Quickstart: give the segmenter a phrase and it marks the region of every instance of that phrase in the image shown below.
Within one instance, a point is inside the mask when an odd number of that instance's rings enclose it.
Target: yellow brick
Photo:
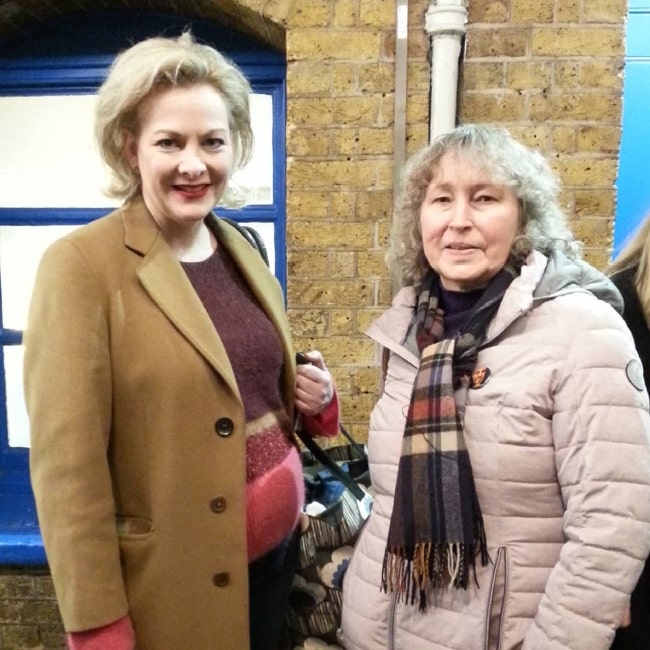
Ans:
[[[430,87],[430,63],[426,60],[414,60],[408,63],[407,74],[408,97],[414,94],[428,94]],[[390,90],[394,89],[392,84]]]
[[[377,125],[378,121],[377,117],[379,113],[381,100],[381,96],[369,96],[354,97],[335,98],[331,101],[332,117],[332,121],[336,124],[344,124],[349,126],[356,125]]]
[[[555,0],[512,0],[512,23],[549,23],[553,22],[553,17]]]
[[[311,349],[318,349],[323,355],[326,363],[331,364],[331,360],[336,359],[340,364],[349,363],[368,365],[372,361],[373,351],[373,345],[366,337],[334,336],[326,336],[328,337],[295,338],[294,342],[296,349],[308,350]],[[349,401],[346,397],[342,402],[341,407]]]
[[[287,91],[292,98],[300,96],[315,96],[329,95],[332,90],[332,66],[328,63],[323,63],[308,61],[291,62],[287,67]]]
[[[355,160],[314,162],[303,160],[289,159],[287,170],[287,187],[299,187],[313,189],[321,189],[326,188],[332,190],[344,187],[351,188],[369,188],[378,186],[378,174],[376,161],[368,160]]]
[[[329,311],[325,309],[296,309],[288,308],[287,314],[294,340],[300,337],[317,337],[324,336],[328,333]]]
[[[357,206],[356,214],[358,219],[369,219],[373,220],[380,219],[390,219],[393,209],[393,195],[392,191],[384,191],[363,191],[359,193],[356,204]]]
[[[332,124],[332,106],[330,98],[303,98],[297,97],[288,102],[287,111],[287,122],[296,126],[320,126]]]
[[[294,307],[301,306],[324,307],[361,307],[371,305],[374,292],[372,283],[365,280],[319,280],[297,279],[289,284],[287,293],[289,304]]]
[[[551,136],[549,126],[541,124],[527,124],[525,125],[516,125],[508,127],[514,137],[527,146],[543,151],[547,151],[550,146]]]
[[[620,127],[600,126],[584,126],[579,129],[577,135],[577,146],[579,151],[599,153],[598,152],[618,155],[620,144]]]
[[[375,185],[372,189],[381,190],[392,189],[393,185],[394,161],[392,157],[386,157],[382,159],[377,159],[375,163],[377,173]]]
[[[506,63],[506,87],[510,89],[547,89],[551,84],[553,68],[551,63],[546,61],[514,61]]]
[[[627,11],[627,0],[583,0],[583,17],[586,22],[623,24]]]
[[[355,367],[351,373],[351,381],[353,392],[356,393],[375,395],[378,389],[380,378],[379,368],[375,366],[369,367]]]
[[[292,220],[315,219],[325,218],[330,216],[330,206],[329,193],[322,192],[302,191],[298,189],[299,186],[293,185],[291,189],[287,194],[287,211]]]
[[[359,90],[359,83],[358,79],[359,73],[359,64],[346,62],[337,62],[331,64],[332,78],[332,96],[358,94]]]
[[[329,270],[329,255],[327,251],[301,251],[290,249],[287,255],[287,268],[288,272],[291,277],[300,277],[304,278],[311,277],[327,277]]]
[[[577,136],[575,126],[561,126],[552,128],[552,145],[554,150],[559,153],[575,153],[577,148]]]
[[[357,253],[358,276],[365,278],[385,277],[387,272],[385,260],[385,250],[367,250]]]
[[[356,254],[351,251],[332,251],[330,254],[330,278],[351,278],[356,276]]]
[[[581,19],[581,8],[582,4],[581,0],[558,0],[556,3],[555,18],[556,23],[579,23]]]
[[[610,239],[610,243],[605,250],[600,248],[596,249],[591,249],[587,248],[584,250],[583,259],[596,268],[604,272],[606,269],[610,261],[610,257],[611,237]]]
[[[325,31],[312,29],[291,30],[287,34],[287,57],[288,61],[303,59],[319,60],[336,59],[349,59],[354,60],[375,59],[380,50],[381,40],[381,33],[376,31],[356,31],[352,36],[348,31],[336,30]]]
[[[359,129],[343,129],[333,134],[333,151],[334,155],[358,155],[381,154],[391,154],[393,151],[393,135],[391,130],[384,128],[363,128]]]
[[[615,214],[616,202],[616,192],[614,188],[608,189],[576,189],[575,194],[575,213],[576,217],[611,217]]]
[[[357,331],[361,333],[365,332],[372,322],[384,312],[386,307],[377,307],[373,309],[365,309],[357,311]]]
[[[428,94],[422,94],[418,95],[410,95],[406,107],[406,115],[407,123],[428,123],[430,102]],[[394,108],[394,97],[386,97],[382,102],[382,119],[377,120],[381,124],[393,124]]]
[[[350,335],[354,333],[354,312],[350,309],[333,309],[330,314],[330,335],[339,336]]]
[[[289,127],[287,131],[287,156],[325,157],[331,153],[330,140],[330,132],[319,129],[307,129],[293,128]]]
[[[555,84],[557,88],[582,90],[588,88],[620,91],[622,87],[622,73],[623,63],[621,57],[615,57],[593,61],[576,61],[560,62],[556,64]]]
[[[623,71],[624,63],[622,55],[612,59],[608,59],[603,62],[599,61],[593,62],[589,61],[582,64],[580,78],[582,86],[594,88],[610,89],[621,92],[623,84]]]
[[[531,97],[530,106],[530,117],[533,121],[542,122],[547,120],[568,121],[578,120],[618,122],[620,118],[621,104],[620,95],[595,93],[587,94],[566,93],[564,94],[539,94]]]
[[[587,247],[604,247],[608,246],[610,241],[612,228],[612,220],[601,218],[584,218],[577,220],[571,220],[570,225],[571,229],[576,239],[580,241]]]
[[[332,23],[334,27],[350,27],[358,25],[358,13],[359,9],[358,4],[358,0],[334,0],[334,3],[330,0],[330,4],[333,4],[333,19]]]
[[[553,163],[554,168],[562,180],[564,185],[582,187],[586,186],[599,187],[612,187],[615,181],[618,165],[617,158],[597,158],[581,156],[563,156],[556,159]]]
[[[419,122],[415,124],[411,123],[407,124],[407,154],[410,155],[427,144],[429,135],[429,129],[428,122],[423,123]]]
[[[293,7],[287,18],[287,24],[290,29],[300,28],[325,27],[329,25],[331,20],[331,4],[330,0],[310,0],[310,3],[300,2],[293,2]]]
[[[460,100],[460,112],[463,122],[486,122],[519,121],[524,119],[526,115],[526,102],[524,96],[520,95],[501,92],[495,93],[473,93],[468,92],[463,94]]]
[[[504,72],[505,68],[503,62],[475,62],[469,61],[462,64],[461,72],[462,86],[464,90],[472,90],[490,88],[500,88],[504,86],[505,76]]]
[[[504,57],[522,57],[527,55],[528,43],[530,39],[530,28],[473,28],[468,29],[468,39],[466,47],[466,58],[468,59],[503,56]]]
[[[579,27],[573,26],[569,28],[534,27],[532,31],[532,50],[533,56],[610,56],[624,53],[623,28],[601,27]]]
[[[468,11],[468,19],[471,24],[478,23],[496,23],[507,22],[509,16],[510,2],[506,0],[473,0],[469,2]]]
[[[337,248],[347,250],[355,250],[364,249],[372,246],[374,242],[374,232],[372,224],[364,222],[348,222],[333,223],[327,222],[297,222],[287,224],[287,243],[290,247],[319,248]]]
[[[330,206],[331,204],[330,214],[333,219],[340,219],[346,221],[350,219],[352,215],[356,214],[356,204],[358,193],[357,191],[337,191],[331,195]]]
[[[362,64],[359,68],[359,87],[362,92],[378,93],[387,92],[392,92],[394,88],[394,82],[395,68],[393,63],[373,62],[374,63]]]
[[[395,3],[387,0],[380,2],[376,0],[359,0],[359,24],[362,26],[374,27],[394,31],[396,23],[396,8]]]

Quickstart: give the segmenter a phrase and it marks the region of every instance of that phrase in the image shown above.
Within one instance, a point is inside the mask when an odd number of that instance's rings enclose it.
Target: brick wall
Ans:
[[[59,650],[65,647],[63,631],[51,581],[45,570],[36,570],[32,568],[14,568],[0,567],[0,650]]]
[[[321,348],[336,378],[341,398],[343,419],[359,439],[365,439],[368,415],[376,396],[378,375],[374,349],[362,334],[367,325],[388,304],[393,290],[382,260],[390,226],[392,206],[395,0],[195,0],[188,2],[158,0],[155,9],[181,9],[219,17],[287,51],[287,189],[288,311],[298,349]],[[586,243],[586,257],[601,268],[609,257],[615,201],[614,183],[619,149],[626,0],[469,0],[469,22],[461,73],[459,120],[503,123],[524,141],[548,154],[564,183],[563,201],[577,235]],[[55,648],[60,636],[49,580],[39,573],[0,571],[0,649]],[[427,142],[429,82],[428,43],[423,27],[428,0],[409,1],[407,149],[410,153]],[[17,0],[0,13],[0,36],[69,11],[91,10],[114,6],[149,7],[149,0],[58,0]]]

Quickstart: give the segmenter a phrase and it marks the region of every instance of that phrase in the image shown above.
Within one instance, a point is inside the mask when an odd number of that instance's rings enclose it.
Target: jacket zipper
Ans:
[[[396,607],[397,593],[393,592],[391,597],[389,609],[388,624],[388,645],[387,650],[395,650],[395,621]]]
[[[490,626],[492,606],[494,595],[495,584],[501,564],[503,563],[504,579],[503,591],[498,620],[499,632],[498,630],[496,650],[500,648],[503,629],[504,612],[508,587],[508,566],[507,557],[508,553],[506,547],[499,547],[490,585],[490,589],[486,612],[486,618],[484,624],[484,650],[489,650],[490,634]]]

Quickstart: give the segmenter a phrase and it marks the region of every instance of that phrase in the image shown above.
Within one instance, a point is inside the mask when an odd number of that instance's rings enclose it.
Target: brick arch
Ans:
[[[87,0],[82,4],[77,0],[58,0],[54,2],[44,2],[40,0],[13,0],[0,6],[0,42],[15,39],[66,17],[103,11],[119,10],[148,11],[194,17],[245,33],[256,38],[280,51],[285,51],[285,24],[293,3],[269,3],[263,0],[222,0],[218,3],[213,0],[196,0],[186,3],[179,3],[175,0],[159,0],[153,8],[148,0]],[[265,6],[271,4],[270,8]]]

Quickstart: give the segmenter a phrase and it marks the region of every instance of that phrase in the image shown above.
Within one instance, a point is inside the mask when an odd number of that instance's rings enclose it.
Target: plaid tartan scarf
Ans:
[[[465,444],[462,424],[456,410],[455,388],[470,376],[476,363],[478,346],[513,277],[512,273],[504,269],[494,277],[469,315],[456,339],[443,339],[444,315],[438,304],[440,284],[438,275],[432,270],[420,286],[415,314],[416,340],[421,353],[420,366],[414,382],[404,433],[393,508],[382,572],[382,590],[397,592],[398,601],[414,604],[417,597],[421,611],[426,608],[428,591],[445,586],[467,589],[470,569],[476,579],[476,557],[480,555],[483,566],[488,562],[487,545],[481,512],[475,488],[470,460]]]

